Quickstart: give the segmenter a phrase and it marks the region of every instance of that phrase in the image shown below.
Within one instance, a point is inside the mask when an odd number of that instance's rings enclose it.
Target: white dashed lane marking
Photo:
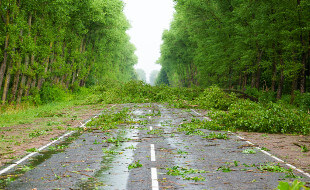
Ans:
[[[154,144],[151,144],[151,161],[154,162],[156,161],[155,152],[155,148]]]
[[[157,168],[151,168],[151,172],[152,184],[152,190],[159,190],[159,185],[157,175]]]

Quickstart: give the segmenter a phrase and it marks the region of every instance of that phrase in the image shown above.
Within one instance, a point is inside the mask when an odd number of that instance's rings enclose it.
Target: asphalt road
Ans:
[[[282,165],[277,166],[277,161],[269,156],[257,150],[255,154],[244,154],[243,151],[250,148],[246,142],[238,138],[233,134],[227,134],[230,139],[210,139],[202,138],[213,131],[201,130],[206,135],[188,135],[184,132],[177,131],[179,125],[195,119],[207,119],[201,117],[195,112],[191,110],[169,108],[165,105],[151,104],[128,104],[126,105],[118,105],[116,111],[126,107],[130,109],[131,116],[134,121],[140,121],[140,124],[134,122],[130,125],[120,127],[107,133],[97,130],[90,132],[77,133],[59,144],[57,151],[50,148],[17,167],[25,171],[21,173],[10,173],[9,177],[19,176],[16,180],[9,182],[5,185],[2,183],[3,188],[13,190],[40,189],[127,189],[138,190],[150,189],[154,190],[161,189],[275,189],[279,181],[291,181],[295,179],[287,178],[286,173],[281,172]],[[119,144],[103,142],[112,137],[116,139],[121,139]],[[138,167],[127,168],[132,163],[143,164]],[[305,177],[300,180],[309,181],[309,178]],[[267,168],[278,171],[267,171]],[[227,132],[213,132],[225,134]],[[294,174],[301,176],[303,174],[296,173]]]

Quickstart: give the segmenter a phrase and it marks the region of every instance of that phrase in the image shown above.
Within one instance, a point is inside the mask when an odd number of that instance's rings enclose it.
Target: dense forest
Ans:
[[[161,47],[161,56],[157,63],[163,65],[156,84],[165,84],[188,87],[195,85],[206,87],[215,84],[223,88],[245,89],[250,88],[272,92],[279,100],[283,94],[294,94],[297,90],[303,93],[310,91],[310,1],[306,0],[265,0],[255,1],[233,0],[174,0],[176,11],[170,30],[166,30],[162,37],[164,42]]]
[[[49,88],[56,86],[60,88],[71,89],[81,86],[98,84],[106,79],[124,81],[128,81],[136,76],[133,66],[137,62],[137,58],[134,54],[135,48],[129,41],[129,37],[125,32],[130,26],[123,12],[124,5],[122,0],[28,0],[24,1],[20,0],[0,0],[0,58],[1,62],[0,73],[0,91],[2,100],[2,104],[11,103],[20,103],[24,97],[33,96],[44,93],[48,93]]]

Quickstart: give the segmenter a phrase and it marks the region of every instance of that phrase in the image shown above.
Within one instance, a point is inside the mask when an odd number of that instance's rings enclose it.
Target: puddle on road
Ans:
[[[85,182],[82,182],[79,186],[79,188],[84,189],[98,189],[113,190],[117,189],[120,190],[127,189],[127,183],[129,178],[129,174],[128,165],[134,161],[134,149],[127,147],[137,147],[138,142],[131,141],[129,142],[123,142],[120,147],[114,147],[109,151],[115,151],[121,153],[116,155],[109,154],[103,157],[102,168],[94,174],[94,179],[89,179]],[[138,140],[138,130],[130,130],[128,134],[124,137],[129,139]]]
[[[132,112],[133,114],[134,115],[139,116],[143,115],[144,111],[142,110],[137,109]]]

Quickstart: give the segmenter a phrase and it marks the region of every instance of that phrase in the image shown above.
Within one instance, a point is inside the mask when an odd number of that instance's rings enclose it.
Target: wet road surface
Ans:
[[[227,132],[215,132],[200,128],[196,134],[191,134],[186,131],[177,130],[180,124],[189,122],[193,119],[207,120],[192,110],[170,108],[166,105],[152,104],[127,104],[116,106],[114,112],[118,112],[125,107],[129,108],[130,114],[133,121],[127,125],[122,125],[117,128],[106,131],[99,130],[77,133],[57,145],[56,149],[50,148],[42,152],[37,156],[32,158],[19,167],[19,174],[13,173],[7,175],[13,177],[18,176],[17,180],[2,184],[4,189],[18,190],[33,189],[100,189],[127,189],[138,190],[150,189],[154,190],[161,189],[275,189],[279,181],[291,180],[287,174],[303,176],[301,174],[286,172],[286,168],[281,165],[274,159],[257,150],[253,155],[244,151],[252,148],[246,142]],[[229,139],[203,138],[209,135],[226,134]],[[305,176],[302,181],[310,181]]]

